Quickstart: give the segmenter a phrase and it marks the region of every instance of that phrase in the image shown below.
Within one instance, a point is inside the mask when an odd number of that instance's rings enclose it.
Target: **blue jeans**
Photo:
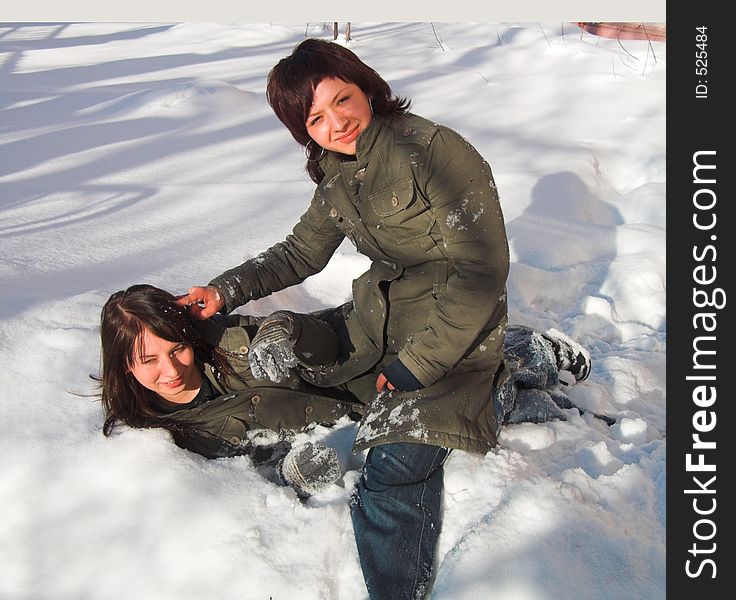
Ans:
[[[443,487],[443,464],[449,452],[446,448],[424,444],[395,443],[374,447],[369,451],[362,475],[356,487],[351,503],[351,514],[361,567],[371,600],[414,600],[423,598],[432,575],[435,549],[441,526],[441,495]]]

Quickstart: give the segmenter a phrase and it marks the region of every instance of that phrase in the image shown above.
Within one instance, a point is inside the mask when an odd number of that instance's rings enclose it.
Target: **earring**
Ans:
[[[311,138],[305,147],[305,152],[308,162],[318,162],[325,156],[326,152],[324,148],[320,146]],[[316,156],[310,156],[315,152]]]

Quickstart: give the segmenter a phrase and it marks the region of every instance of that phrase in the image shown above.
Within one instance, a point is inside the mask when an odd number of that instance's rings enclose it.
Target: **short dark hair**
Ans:
[[[370,100],[374,114],[384,117],[407,112],[410,106],[410,100],[394,95],[388,83],[373,69],[360,60],[352,51],[338,44],[320,39],[310,38],[298,44],[290,55],[280,60],[270,71],[267,84],[267,99],[279,120],[286,126],[296,141],[307,149],[307,169],[313,181],[319,184],[324,174],[318,163],[325,151],[312,140],[307,131],[306,123],[313,101],[314,90],[325,78],[336,78],[357,85]]]
[[[102,360],[100,381],[102,406],[105,414],[103,433],[109,435],[117,422],[123,422],[132,427],[164,427],[175,429],[176,425],[163,417],[154,409],[156,393],[141,385],[129,371],[142,351],[141,341],[146,330],[165,340],[190,346],[194,351],[195,359],[201,363],[209,363],[225,376],[235,374],[221,349],[206,342],[200,325],[190,314],[186,308],[177,304],[175,296],[163,290],[150,285],[138,284],[112,294],[102,309],[100,331]]]

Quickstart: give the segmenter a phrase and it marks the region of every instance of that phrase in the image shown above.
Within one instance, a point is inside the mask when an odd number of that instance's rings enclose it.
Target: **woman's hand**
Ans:
[[[190,313],[196,318],[201,319],[206,319],[212,316],[225,307],[225,301],[217,288],[213,286],[200,287],[200,286],[191,287],[188,294],[182,296],[177,299],[177,303],[188,308]]]
[[[377,392],[382,392],[386,387],[391,391],[395,390],[395,387],[391,384],[383,373],[380,373],[377,378],[376,387]]]
[[[391,363],[385,366],[379,374],[376,383],[376,389],[379,393],[385,390],[393,391],[406,392],[416,391],[424,387],[423,385],[398,358]]]

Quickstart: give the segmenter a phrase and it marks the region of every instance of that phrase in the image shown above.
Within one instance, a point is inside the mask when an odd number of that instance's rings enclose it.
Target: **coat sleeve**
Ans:
[[[172,436],[177,446],[200,455],[208,459],[242,456],[249,456],[255,466],[274,464],[287,453],[292,445],[286,441],[278,441],[274,443],[257,445],[247,441],[236,444],[224,440],[205,430],[193,428],[189,431],[172,431]]]
[[[345,235],[337,229],[321,205],[318,193],[315,198],[292,231],[283,242],[278,243],[256,257],[247,261],[239,266],[229,270],[212,280],[209,284],[218,288],[225,298],[225,309],[228,313],[247,302],[261,298],[301,282],[308,277],[321,271],[327,264]]]
[[[235,445],[218,437],[211,433],[204,430],[192,428],[190,431],[184,431],[170,430],[175,443],[181,448],[201,455],[206,458],[211,459],[234,456],[246,455],[250,455],[252,451],[252,444],[240,445]]]
[[[504,221],[496,188],[489,165],[467,141],[450,129],[440,128],[429,146],[425,167],[426,179],[425,193],[437,220],[442,239],[440,246],[451,267],[444,293],[439,294],[425,330],[418,332],[399,354],[399,359],[426,387],[441,378],[459,362],[486,328],[501,303],[505,308],[505,287],[509,269],[509,253]]]

